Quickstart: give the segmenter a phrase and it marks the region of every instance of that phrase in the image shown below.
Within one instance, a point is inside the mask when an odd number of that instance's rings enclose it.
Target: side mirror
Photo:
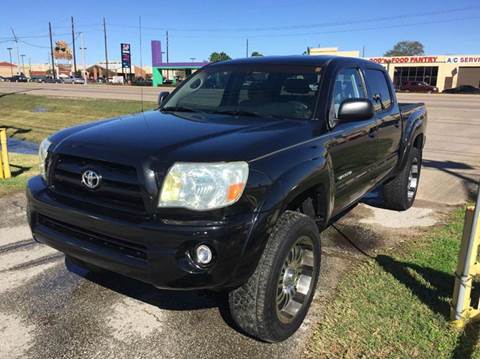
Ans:
[[[157,103],[158,101],[158,106],[161,106],[164,101],[169,95],[170,93],[166,91],[161,91],[158,97]]]
[[[342,122],[360,121],[372,118],[375,114],[375,111],[372,102],[368,99],[361,98],[363,99],[347,99],[342,102],[339,109],[338,114],[338,120]]]

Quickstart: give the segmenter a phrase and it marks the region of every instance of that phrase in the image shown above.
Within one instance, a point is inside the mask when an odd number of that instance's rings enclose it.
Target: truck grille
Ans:
[[[115,251],[121,254],[137,258],[143,260],[147,260],[147,254],[146,247],[141,244],[135,243],[121,239],[115,238],[87,230],[47,217],[43,215],[38,215],[38,223],[56,232],[58,232],[72,238],[83,241]]]
[[[94,208],[101,207],[113,210],[117,210],[128,213],[142,215],[146,213],[145,207],[140,186],[138,180],[136,169],[133,167],[72,156],[63,155],[59,155],[54,159],[54,163],[50,177],[52,188],[55,194],[74,200],[76,202],[93,205]],[[102,176],[101,183],[97,189],[91,190],[82,184],[82,174],[87,170],[93,170]]]

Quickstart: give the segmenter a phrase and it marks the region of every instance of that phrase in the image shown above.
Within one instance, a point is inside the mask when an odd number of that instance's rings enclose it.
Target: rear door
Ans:
[[[345,99],[358,98],[367,98],[367,93],[365,83],[361,71],[356,67],[342,69],[337,73],[332,94],[328,124],[331,131],[332,143],[330,150],[334,172],[335,186],[335,197],[334,214],[338,213],[347,206],[365,194],[372,187],[372,170],[377,158],[377,148],[375,134],[377,127],[377,121],[375,117],[363,121],[347,122],[338,122],[338,112],[340,105]]]
[[[369,97],[374,105],[376,114],[378,129],[376,134],[377,140],[377,150],[375,171],[376,176],[381,179],[387,175],[395,166],[399,157],[398,154],[402,133],[402,127],[401,116],[397,101],[395,99],[395,95],[385,72],[378,69],[372,69],[366,68],[365,73]]]

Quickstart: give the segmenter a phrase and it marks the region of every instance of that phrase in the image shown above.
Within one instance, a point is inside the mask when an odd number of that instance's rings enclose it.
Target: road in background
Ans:
[[[476,188],[480,175],[480,96],[476,95],[408,94],[398,94],[400,102],[426,102],[428,114],[427,137],[426,144],[423,155],[424,158],[420,183],[418,198],[432,202],[450,204],[459,204],[468,199],[473,200],[476,192]]]
[[[112,85],[100,85],[90,84],[86,85],[58,84],[19,83],[0,82],[0,94],[23,93],[33,95],[49,96],[68,97],[108,99],[115,99],[132,100],[141,101],[143,92],[143,101],[149,101],[156,102],[158,95],[161,91],[173,91],[174,87],[162,87],[158,88],[134,86]]]
[[[0,357],[11,358],[80,358],[192,358],[245,357],[258,358],[301,357],[313,327],[321,320],[324,306],[334,295],[338,279],[352,264],[366,258],[331,227],[322,233],[323,253],[320,284],[309,315],[298,333],[284,343],[268,344],[256,341],[237,331],[228,312],[225,295],[202,292],[168,292],[113,274],[97,275],[79,271],[73,273],[65,270],[63,254],[33,241],[25,219],[25,194],[17,195],[1,198],[2,212],[0,219],[0,342]],[[383,248],[391,248],[403,241],[410,240],[442,219],[450,204],[462,203],[473,194],[476,179],[480,173],[480,97],[406,94],[399,97],[403,102],[425,101],[428,107],[429,119],[423,169],[417,201],[414,208],[401,213],[360,205],[337,224],[359,248],[373,255]],[[48,87],[50,90],[35,90],[27,93],[83,97],[134,99],[140,89],[131,87],[66,85],[0,84],[1,88],[15,89]],[[146,88],[145,92],[155,100],[158,89]]]

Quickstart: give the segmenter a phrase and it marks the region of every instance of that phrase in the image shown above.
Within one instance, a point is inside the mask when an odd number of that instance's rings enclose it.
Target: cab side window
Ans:
[[[341,104],[345,99],[360,98],[366,98],[367,96],[363,80],[358,69],[353,68],[341,69],[336,77],[333,91],[333,95],[329,118],[329,124],[332,129],[338,123],[338,112]]]
[[[384,72],[379,70],[375,70],[367,69],[365,72],[370,91],[370,98],[374,106],[375,111],[379,112],[387,109],[391,106],[392,102],[390,91],[386,76]]]

